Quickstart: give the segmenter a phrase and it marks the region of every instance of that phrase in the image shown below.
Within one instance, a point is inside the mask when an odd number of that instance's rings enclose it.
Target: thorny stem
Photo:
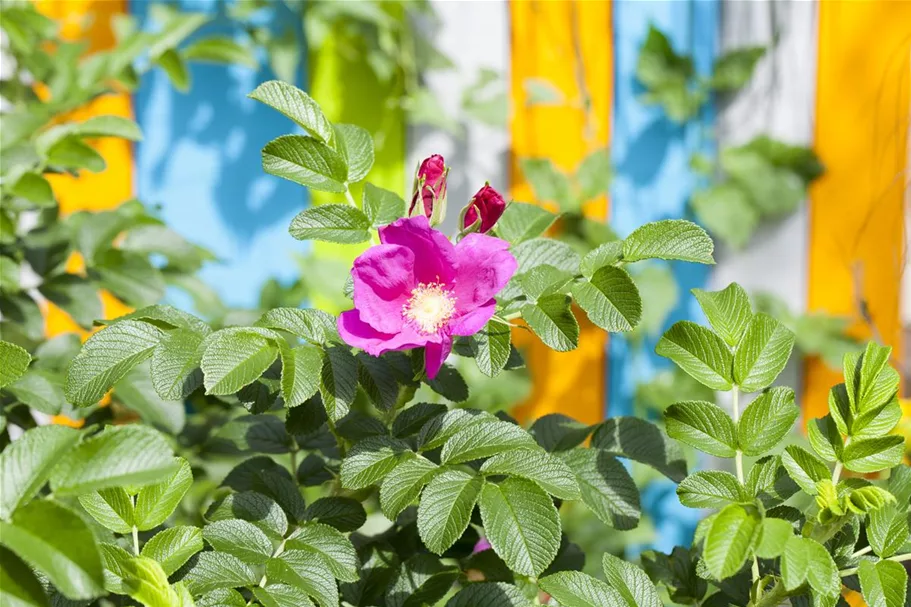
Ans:
[[[732,404],[733,420],[735,425],[738,423],[740,415],[739,404],[739,387],[735,385],[732,389]],[[735,453],[735,463],[737,478],[742,485],[744,483],[743,458],[742,451],[738,449]]]

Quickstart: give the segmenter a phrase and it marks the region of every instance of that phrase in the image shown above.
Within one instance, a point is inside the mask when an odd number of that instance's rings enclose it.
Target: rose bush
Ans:
[[[447,357],[469,357],[490,377],[524,365],[511,339],[512,330],[529,330],[560,352],[577,347],[579,310],[604,331],[631,331],[642,319],[642,301],[626,266],[651,258],[712,264],[712,242],[702,229],[686,220],[662,220],[582,251],[548,234],[557,217],[536,206],[503,202],[488,186],[467,202],[458,235],[440,233],[447,170],[438,156],[421,165],[411,205],[394,193],[366,184],[362,200],[355,202],[348,187],[367,178],[373,162],[373,139],[358,126],[331,123],[307,94],[281,82],[266,82],[250,95],[281,112],[307,133],[280,137],[263,148],[263,168],[270,174],[345,197],[347,202],[310,207],[294,218],[289,231],[297,238],[352,244],[375,242],[355,261],[347,291],[353,306],[336,318],[317,309],[276,308],[249,325],[214,328],[192,314],[164,305],[152,305],[104,323],[67,366],[64,397],[72,407],[93,407],[130,372],[146,378],[159,398],[188,404],[188,427],[169,436],[145,424],[118,425],[97,417],[80,429],[22,424],[23,434],[0,453],[0,594],[5,604],[138,603],[148,606],[477,606],[481,605],[658,606],[665,600],[692,605],[836,605],[845,586],[860,589],[871,604],[899,607],[906,599],[911,471],[901,464],[903,438],[891,433],[899,420],[898,375],[889,365],[889,349],[874,344],[845,358],[845,382],[832,389],[829,415],[808,424],[809,448],[784,444],[799,415],[792,389],[771,386],[789,359],[795,336],[779,322],[754,308],[736,283],[718,292],[694,292],[710,326],[681,321],[666,331],[656,350],[709,389],[732,392],[732,414],[711,403],[689,399],[665,411],[666,434],[647,420],[621,416],[589,427],[557,413],[522,425],[509,416],[458,407],[469,389]],[[622,531],[638,526],[640,494],[621,458],[650,467],[675,482],[683,505],[713,511],[701,522],[692,545],[642,556],[642,568],[608,554],[583,555],[564,532],[560,514],[566,502],[581,502],[607,527]],[[27,406],[12,387],[51,354],[1,342],[0,379],[6,414]],[[680,443],[729,461],[731,470],[689,471]],[[603,577],[581,573],[585,557],[601,562]]]

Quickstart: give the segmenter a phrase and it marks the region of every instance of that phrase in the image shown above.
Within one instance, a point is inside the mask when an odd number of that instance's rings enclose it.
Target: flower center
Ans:
[[[411,291],[411,297],[403,306],[403,316],[414,323],[423,334],[433,334],[446,324],[455,312],[455,297],[439,283],[421,283]]]

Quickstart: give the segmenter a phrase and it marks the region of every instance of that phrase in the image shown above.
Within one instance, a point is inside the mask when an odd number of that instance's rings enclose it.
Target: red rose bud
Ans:
[[[445,208],[448,170],[441,155],[435,154],[425,159],[419,166],[415,180],[412,199],[407,216],[411,217],[422,214],[431,220],[431,225],[441,222]],[[422,204],[418,205],[419,199]]]
[[[480,219],[480,225],[477,231],[481,233],[485,233],[492,229],[503,213],[507,205],[502,195],[487,183],[472,198],[464,214],[463,229],[468,229]]]

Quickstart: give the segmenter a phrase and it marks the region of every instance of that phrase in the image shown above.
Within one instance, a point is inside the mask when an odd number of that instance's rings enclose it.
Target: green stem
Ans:
[[[843,463],[839,460],[837,460],[833,470],[832,480],[833,484],[837,484],[840,478],[843,468]],[[845,439],[844,446],[845,448],[849,445],[851,441],[851,437],[850,436]]]
[[[739,402],[739,387],[735,384],[732,389],[732,404],[733,420],[736,427],[740,417]],[[735,463],[737,479],[742,485],[745,481],[743,466],[743,456],[742,451],[738,449],[735,453]]]
[[[290,450],[290,470],[293,478],[297,479],[297,467],[298,469],[297,460],[297,448]]]
[[[892,556],[881,560],[886,560],[890,561],[899,562],[911,561],[911,553],[907,553],[905,554]],[[842,577],[847,577],[856,574],[859,568],[850,568],[839,571],[839,575]]]
[[[872,551],[872,546],[868,546],[864,548],[859,550],[852,554],[852,558],[856,558]]]
[[[138,557],[140,554],[139,541],[138,532],[138,528],[135,524],[132,527],[132,538],[134,554]],[[134,510],[136,503],[136,497],[134,494],[130,499]]]

